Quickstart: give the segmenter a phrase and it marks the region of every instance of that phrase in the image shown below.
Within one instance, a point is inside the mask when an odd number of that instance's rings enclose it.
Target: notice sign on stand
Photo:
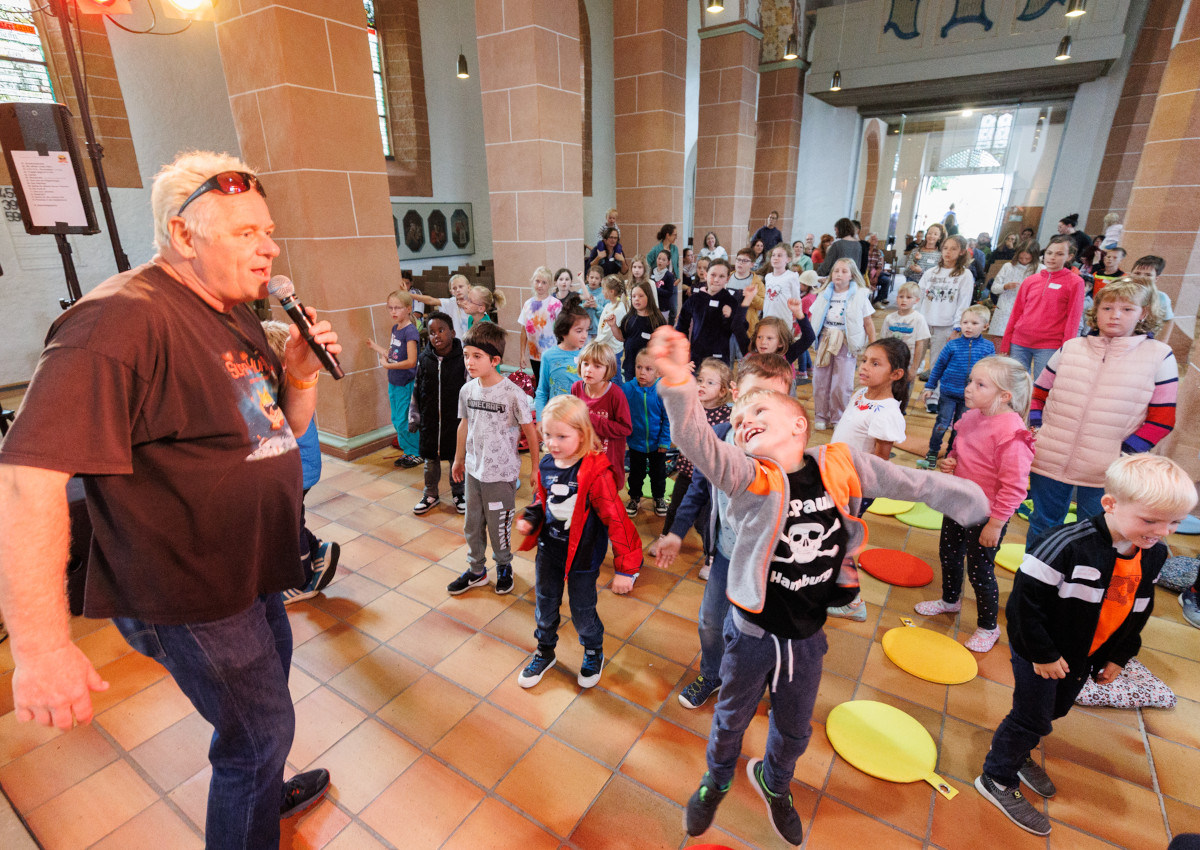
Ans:
[[[89,223],[80,193],[73,162],[68,151],[50,151],[43,154],[36,151],[11,151],[11,156],[16,174],[23,189],[30,219],[34,227],[52,228],[63,225],[70,227],[86,227]]]

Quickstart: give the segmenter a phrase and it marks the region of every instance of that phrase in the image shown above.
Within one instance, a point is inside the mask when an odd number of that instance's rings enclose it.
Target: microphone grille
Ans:
[[[275,275],[270,280],[268,284],[268,292],[279,300],[283,300],[295,295],[295,290],[292,282],[286,275]]]

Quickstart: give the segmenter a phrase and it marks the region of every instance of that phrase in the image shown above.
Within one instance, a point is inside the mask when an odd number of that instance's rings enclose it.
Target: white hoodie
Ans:
[[[919,308],[930,327],[949,327],[958,328],[963,311],[972,303],[974,287],[974,274],[967,268],[959,276],[952,276],[953,269],[947,269],[940,264],[925,271],[920,280],[919,285],[923,295]]]

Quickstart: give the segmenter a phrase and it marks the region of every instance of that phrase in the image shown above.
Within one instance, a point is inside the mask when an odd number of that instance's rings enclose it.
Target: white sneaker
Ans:
[[[828,424],[824,421],[819,419],[814,421],[814,430],[819,431],[823,431],[828,430]]]
[[[706,559],[705,564],[701,567],[698,573],[698,577],[703,581],[707,581],[710,575],[712,564],[712,559],[711,556]]]

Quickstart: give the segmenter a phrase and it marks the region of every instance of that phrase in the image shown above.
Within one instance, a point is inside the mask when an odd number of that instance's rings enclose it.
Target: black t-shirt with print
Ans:
[[[128,616],[159,624],[197,623],[225,618],[248,608],[258,595],[294,587],[304,580],[299,559],[299,510],[302,488],[301,465],[295,440],[277,401],[282,371],[252,310],[241,304],[227,314],[216,311],[157,266],[145,265],[106,281],[55,321],[20,413],[0,452],[0,462],[81,474],[94,532],[87,573],[84,609],[88,617]]]
[[[826,619],[826,607],[843,594],[836,584],[848,537],[848,532],[833,500],[822,485],[816,460],[806,455],[803,469],[788,474],[789,500],[787,514],[768,572],[764,607],[760,613],[742,612],[746,619],[781,638],[798,639],[809,637],[822,627]]]
[[[545,454],[539,465],[539,475],[546,494],[547,501],[545,522],[541,533],[541,537],[547,537],[552,541],[566,545],[569,538],[570,522],[575,509],[578,492],[578,476],[581,460],[566,468],[558,467],[551,455]]]

